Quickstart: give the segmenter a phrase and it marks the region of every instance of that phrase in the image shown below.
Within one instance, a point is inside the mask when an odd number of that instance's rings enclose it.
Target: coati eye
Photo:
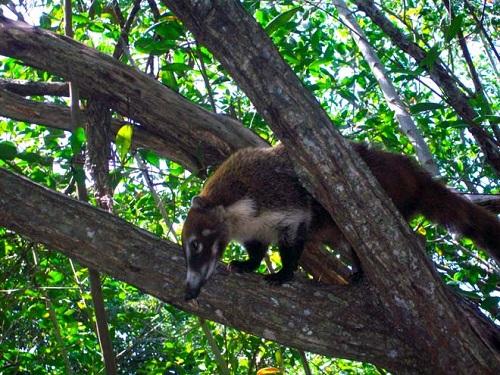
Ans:
[[[196,253],[200,251],[201,251],[200,245],[198,240],[194,239],[190,242],[190,248],[191,252]]]

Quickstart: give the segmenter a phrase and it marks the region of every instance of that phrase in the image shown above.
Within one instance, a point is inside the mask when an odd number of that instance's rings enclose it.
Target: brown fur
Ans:
[[[365,144],[358,143],[351,144],[368,166],[387,194],[407,221],[416,215],[421,214],[445,228],[451,229],[471,239],[479,246],[490,253],[500,263],[500,222],[496,216],[485,209],[454,193],[441,183],[435,180],[409,157],[368,148]],[[200,195],[215,204],[226,206],[248,195],[256,199],[260,205],[271,208],[296,207],[304,208],[309,207],[313,199],[300,184],[283,146],[267,149],[257,149],[251,148],[238,151],[225,162],[207,182]],[[337,228],[327,228],[336,235],[341,231]],[[324,229],[311,227],[313,233]],[[317,211],[323,208],[312,207]],[[325,236],[318,233],[320,238]]]

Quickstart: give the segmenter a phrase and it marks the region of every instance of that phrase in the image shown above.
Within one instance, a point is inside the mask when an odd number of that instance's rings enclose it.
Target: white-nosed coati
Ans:
[[[199,196],[194,198],[182,230],[182,240],[187,265],[186,300],[198,297],[201,287],[211,275],[229,242],[236,241],[244,245],[249,255],[248,261],[232,261],[229,267],[239,272],[250,272],[258,268],[270,244],[278,245],[283,267],[279,272],[265,276],[268,281],[279,284],[291,280],[301,254],[307,242],[326,244],[333,248],[345,239],[341,232],[325,209],[302,187],[282,144],[273,148],[249,148],[238,151],[226,160],[206,183]],[[413,215],[420,214],[445,227],[452,228],[464,236],[469,238],[500,262],[500,222],[496,216],[454,193],[440,183],[436,181],[408,157],[371,149],[363,144],[351,144],[365,162],[395,205],[406,219],[410,219]]]

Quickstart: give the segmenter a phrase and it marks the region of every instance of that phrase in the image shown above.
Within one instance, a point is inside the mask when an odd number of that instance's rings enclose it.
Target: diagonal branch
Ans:
[[[391,322],[383,319],[383,306],[378,303],[375,295],[368,289],[350,286],[320,286],[307,280],[298,280],[287,287],[273,288],[264,286],[259,275],[228,275],[222,267],[207,285],[204,291],[196,301],[185,303],[183,289],[185,272],[184,261],[180,247],[173,243],[159,238],[101,210],[45,188],[0,168],[0,225],[61,252],[87,266],[126,282],[183,310],[290,346],[322,354],[379,363],[388,368],[395,367],[396,358],[390,359],[385,353],[395,353],[406,358],[405,368],[411,372],[416,370],[419,360],[413,355],[410,343],[404,338],[395,338]]]
[[[349,30],[364,58],[370,67],[372,73],[377,81],[389,107],[394,113],[400,129],[410,140],[420,164],[431,174],[435,176],[439,176],[439,170],[430,150],[409,112],[408,107],[400,97],[394,85],[390,80],[381,61],[377,55],[374,49],[369,43],[363,31],[352,14],[344,0],[332,0],[343,23]]]
[[[500,149],[495,143],[492,136],[481,126],[474,121],[478,116],[475,110],[470,103],[468,98],[457,86],[454,80],[442,64],[438,58],[430,67],[422,66],[429,74],[432,79],[443,91],[446,95],[449,103],[457,113],[467,124],[469,130],[474,137],[484,153],[487,161],[492,167],[497,175],[500,176]],[[408,38],[378,9],[373,1],[369,0],[352,0],[362,12],[363,11],[376,25],[378,25],[391,40],[393,44],[412,57],[419,65],[427,56],[427,52]]]

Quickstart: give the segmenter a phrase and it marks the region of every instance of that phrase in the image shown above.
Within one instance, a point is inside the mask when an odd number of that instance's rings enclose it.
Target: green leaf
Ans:
[[[79,127],[75,128],[71,136],[70,137],[70,142],[72,151],[74,155],[78,154],[81,150],[84,143],[85,143],[86,139],[85,131],[83,127]]]
[[[419,65],[428,69],[430,69],[435,63],[438,58],[440,53],[439,50],[439,45],[435,44],[427,53],[426,57],[425,57],[420,61]]]
[[[349,91],[343,89],[339,91],[339,95],[350,102],[351,103],[357,103],[357,99],[355,95],[354,95]]]
[[[89,30],[93,32],[99,33],[103,33],[105,30],[105,26],[101,23],[94,22],[89,24]]]
[[[43,156],[36,153],[24,151],[18,154],[17,157],[31,164],[39,164],[45,166],[51,166],[53,162],[53,158],[47,156]]]
[[[272,20],[269,23],[265,28],[265,32],[266,31],[268,35],[271,35],[277,30],[283,26],[299,11],[300,7],[297,7],[280,14],[280,15],[277,16]]]
[[[459,32],[463,22],[464,16],[463,14],[460,14],[453,19],[445,35],[445,40],[446,42],[450,42],[458,33]]]
[[[486,298],[485,298],[481,305],[481,307],[487,310],[496,308],[499,306],[500,302],[500,297],[488,297]]]
[[[129,150],[132,142],[133,126],[129,124],[124,124],[119,130],[116,136],[116,140],[115,142],[120,159],[123,164],[124,159]]]
[[[312,70],[316,70],[323,65],[326,65],[331,64],[331,60],[322,58],[314,61],[307,67]]]
[[[15,144],[11,142],[7,141],[3,141],[5,142],[0,142],[0,159],[7,160],[13,160],[17,155],[17,149]]]
[[[493,124],[500,124],[500,116],[490,115],[486,115],[484,116],[480,116],[474,119],[474,122],[480,124],[487,121]]]
[[[181,31],[177,24],[172,22],[169,18],[168,20],[158,22],[147,29],[144,33],[145,35],[152,31],[164,38],[168,40],[178,40],[181,35]]]
[[[175,91],[178,91],[179,85],[175,76],[173,72],[168,70],[163,70],[160,75],[161,81],[162,83],[171,89]]]
[[[159,168],[159,157],[157,154],[150,150],[141,149],[140,151],[139,149],[139,153],[143,159],[144,159],[149,163],[153,165],[158,168]]]
[[[192,67],[186,64],[180,63],[168,63],[170,64],[165,64],[161,69],[161,70],[168,71],[183,72],[192,70]]]
[[[155,55],[160,55],[165,53],[177,47],[175,41],[165,40],[159,40],[157,41],[153,39],[153,37],[146,36],[137,40],[135,43],[135,46],[139,52],[146,53],[152,53]]]
[[[444,109],[444,105],[437,103],[432,103],[428,102],[430,103],[419,103],[414,105],[410,107],[410,112],[413,114],[421,113],[422,112]]]
[[[63,274],[57,271],[53,271],[55,270],[51,271],[50,271],[48,275],[48,281],[52,284],[56,284],[60,282],[63,278]]]

